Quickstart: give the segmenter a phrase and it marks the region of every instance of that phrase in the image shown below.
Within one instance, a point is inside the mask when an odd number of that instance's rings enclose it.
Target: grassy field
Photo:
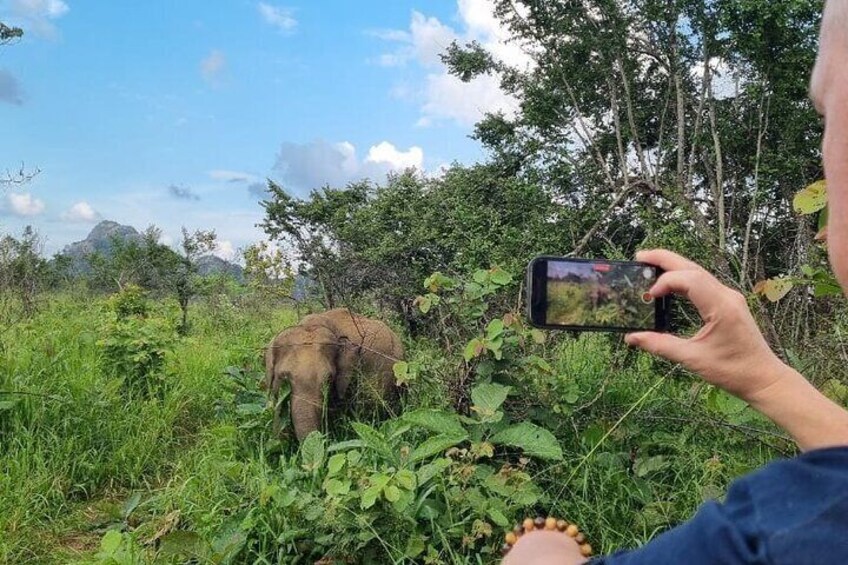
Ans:
[[[545,370],[514,371],[502,381],[512,389],[485,425],[454,419],[472,431],[462,449],[447,453],[404,418],[359,423],[356,409],[332,420],[327,439],[302,447],[270,437],[270,413],[258,399],[262,347],[272,335],[296,320],[293,311],[197,305],[191,335],[178,339],[166,355],[161,390],[151,395],[129,395],[103,367],[103,340],[109,316],[105,299],[69,294],[52,296],[34,318],[4,329],[0,349],[0,562],[9,563],[204,563],[313,563],[326,556],[324,563],[495,563],[504,529],[499,523],[516,521],[527,514],[552,512],[580,523],[598,551],[635,546],[690,516],[703,500],[721,496],[730,480],[793,448],[746,406],[670,367],[625,350],[620,341],[598,334],[549,342],[534,362]],[[452,413],[449,389],[462,363],[427,342],[408,343],[409,358],[428,361],[404,397],[402,415],[425,407]],[[550,431],[563,451],[560,460],[533,456],[488,442],[499,420],[532,421]],[[177,320],[176,308],[166,303],[155,308],[161,319]]]

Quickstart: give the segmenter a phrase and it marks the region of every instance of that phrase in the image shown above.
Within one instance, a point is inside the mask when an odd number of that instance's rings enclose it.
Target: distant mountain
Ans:
[[[211,255],[206,255],[197,260],[198,275],[205,276],[215,274],[226,274],[231,276],[239,282],[243,282],[244,278],[242,267],[237,264],[227,261],[217,256]]]
[[[59,254],[71,258],[70,272],[79,275],[89,273],[91,269],[88,259],[89,255],[96,252],[107,256],[111,254],[114,239],[125,241],[139,241],[143,238],[138,231],[131,226],[122,225],[114,221],[104,220],[97,224],[85,239],[67,245]]]
[[[112,253],[113,241],[142,241],[142,235],[134,227],[120,224],[114,221],[104,220],[97,224],[85,239],[68,245],[58,254],[71,258],[70,273],[77,275],[85,275],[91,271],[88,256],[96,252],[108,257]],[[202,257],[198,260],[198,272],[202,275],[225,273],[230,275],[239,281],[243,281],[243,272],[240,266],[215,256],[210,255]]]

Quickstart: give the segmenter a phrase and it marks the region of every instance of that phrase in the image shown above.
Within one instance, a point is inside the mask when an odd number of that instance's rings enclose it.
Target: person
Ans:
[[[777,564],[848,564],[848,412],[825,397],[800,374],[780,361],[768,346],[749,311],[743,295],[723,285],[700,266],[667,250],[638,252],[637,259],[666,269],[650,292],[657,297],[672,293],[684,296],[694,304],[705,324],[689,340],[667,334],[643,332],[626,335],[626,343],[676,362],[746,402],[779,425],[795,440],[802,453],[793,459],[774,462],[732,484],[723,503],[706,502],[691,520],[666,532],[640,548],[594,559],[591,563],[610,565],[738,563]],[[823,15],[818,56],[812,77],[810,95],[825,120],[823,155],[830,211],[827,235],[829,261],[843,290],[848,296],[848,0],[828,0]],[[503,565],[563,565],[587,562],[573,539],[558,532],[538,530],[523,534],[504,558]]]

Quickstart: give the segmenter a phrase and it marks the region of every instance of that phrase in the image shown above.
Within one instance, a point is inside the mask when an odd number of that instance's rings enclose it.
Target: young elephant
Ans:
[[[265,352],[266,375],[265,386],[275,405],[274,428],[280,430],[280,411],[277,401],[281,380],[288,379],[291,385],[291,412],[296,436],[300,442],[312,431],[319,429],[323,410],[323,385],[330,384],[330,396],[335,402],[343,399],[355,371],[361,370],[362,374],[374,377],[378,394],[384,401],[391,401],[396,395],[393,363],[403,358],[404,350],[399,338],[385,323],[354,314],[347,309],[335,309],[307,316],[297,325],[283,331],[272,340]]]

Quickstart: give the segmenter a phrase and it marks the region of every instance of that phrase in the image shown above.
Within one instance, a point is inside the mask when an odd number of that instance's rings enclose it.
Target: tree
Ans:
[[[312,192],[307,200],[296,199],[274,182],[269,183],[270,199],[264,203],[266,215],[263,227],[268,235],[293,252],[304,273],[320,285],[326,307],[341,305],[381,306],[394,310],[413,329],[416,316],[411,304],[425,278],[435,271],[465,273],[495,264],[518,271],[532,255],[564,249],[570,243],[567,216],[557,212],[557,205],[537,185],[507,175],[498,164],[467,168],[454,166],[439,178],[423,178],[411,172],[389,176],[382,186],[365,181],[338,188],[327,187]]]
[[[189,329],[188,310],[191,299],[199,293],[200,287],[198,283],[197,260],[202,256],[213,251],[216,245],[216,235],[214,230],[197,230],[191,233],[183,226],[180,245],[181,253],[178,260],[166,272],[161,273],[166,282],[167,286],[171,288],[177,299],[182,313],[181,323],[178,329],[181,334],[187,334]]]
[[[20,240],[8,235],[0,239],[0,301],[2,301],[2,316],[8,323],[18,310],[25,316],[30,316],[36,311],[36,299],[48,276],[48,262],[41,257],[42,245],[39,235],[31,226],[26,226]]]
[[[152,225],[142,235],[140,240],[114,238],[108,254],[95,253],[88,257],[92,270],[91,280],[94,287],[112,291],[120,290],[129,285],[136,285],[146,290],[175,296],[181,311],[180,333],[187,334],[189,327],[188,311],[191,300],[201,292],[202,287],[199,283],[198,259],[214,250],[216,242],[215,231],[197,230],[192,233],[183,227],[179,253],[160,242],[161,230]]]

